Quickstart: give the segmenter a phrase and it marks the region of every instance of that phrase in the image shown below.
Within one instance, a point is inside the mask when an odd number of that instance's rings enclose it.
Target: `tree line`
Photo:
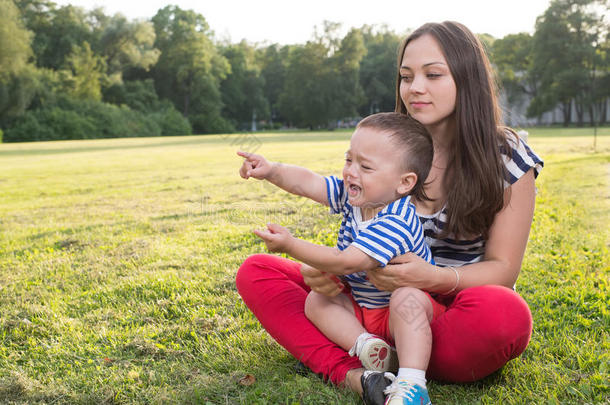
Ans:
[[[403,37],[384,26],[366,26],[350,29],[344,36],[338,23],[326,22],[315,30],[310,41],[295,45],[232,43],[216,39],[204,16],[194,11],[172,6],[163,7],[149,20],[130,20],[120,14],[108,15],[102,9],[86,10],[70,5],[60,7],[48,0],[0,0],[0,126],[5,142],[108,137],[176,135],[196,133],[219,133],[249,130],[255,122],[260,130],[284,127],[314,128],[333,128],[347,120],[394,108],[397,50]],[[587,121],[606,122],[607,101],[610,95],[610,76],[608,23],[604,20],[608,10],[608,0],[553,0],[548,9],[537,20],[535,34],[512,34],[500,39],[481,34],[509,103],[529,103],[527,116],[536,117],[559,106],[564,114],[564,124],[571,122],[574,109],[581,126]]]

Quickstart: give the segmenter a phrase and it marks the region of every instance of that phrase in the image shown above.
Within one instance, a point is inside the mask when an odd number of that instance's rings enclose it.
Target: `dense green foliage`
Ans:
[[[402,37],[383,26],[364,26],[343,31],[340,24],[326,21],[304,45],[252,44],[245,41],[235,44],[216,39],[204,15],[172,5],[161,8],[149,21],[129,20],[120,14],[106,15],[102,9],[87,10],[69,5],[59,6],[49,0],[0,0],[0,127],[6,132],[5,141],[41,140],[202,133],[220,133],[257,128],[297,127],[314,129],[347,126],[360,117],[376,112],[394,110],[397,51]],[[496,39],[487,34],[480,34],[499,76],[509,104],[529,106],[528,114],[535,117],[560,106],[565,124],[573,121],[573,109],[579,126],[588,121],[604,124],[610,92],[609,30],[607,18],[608,0],[553,0],[545,13],[538,18],[534,35],[519,33]],[[118,116],[112,130],[99,130],[97,114],[108,114],[107,110]],[[65,98],[94,107],[78,110],[65,106]],[[75,118],[75,123],[59,123],[59,120]]]
[[[30,39],[31,33],[26,30],[21,20],[19,11],[12,0],[0,0],[0,76],[8,75],[16,73],[24,68],[31,54],[30,43]]]
[[[17,120],[14,126],[7,131],[4,141],[36,141],[54,139],[111,138],[118,137],[161,136],[161,129],[158,123],[141,113],[127,108],[92,100],[75,101],[67,99],[53,107],[29,111]]]
[[[288,226],[294,233],[312,242],[334,245],[340,220],[320,205],[253,180],[245,181],[236,174],[241,162],[234,150],[252,145],[271,159],[303,165],[323,174],[339,174],[350,133],[341,131],[235,136],[222,135],[167,138],[141,138],[0,145],[0,404],[361,404],[356,395],[326,383],[313,374],[299,375],[294,370],[296,361],[267,334],[238,296],[233,279],[239,265],[249,254],[265,252],[265,246],[251,232],[271,221]],[[609,215],[606,195],[609,186],[610,128],[599,133],[597,152],[592,151],[591,129],[530,130],[530,145],[545,159],[545,167],[536,182],[538,191],[535,217],[517,289],[531,307],[534,323],[533,339],[524,354],[484,381],[462,385],[430,382],[431,399],[437,404],[605,404],[610,392],[610,320]],[[248,373],[256,380],[248,387],[238,381]]]
[[[510,101],[517,102],[525,96],[531,98],[527,114],[533,118],[560,106],[565,127],[573,120],[572,114],[575,110],[578,125],[583,126],[586,112],[591,124],[606,122],[608,101],[610,94],[610,27],[608,19],[609,4],[607,0],[553,0],[547,10],[537,20],[534,36],[525,33],[510,35],[493,42],[492,49],[493,59]]]

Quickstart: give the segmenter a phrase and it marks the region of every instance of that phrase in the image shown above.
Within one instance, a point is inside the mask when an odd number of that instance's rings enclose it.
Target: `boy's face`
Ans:
[[[345,165],[343,169],[343,177],[350,205],[364,208],[381,208],[410,191],[404,189],[403,176],[406,172],[403,168],[404,151],[393,143],[388,134],[376,129],[364,127],[365,128],[357,128],[351,138],[350,148],[346,153]]]

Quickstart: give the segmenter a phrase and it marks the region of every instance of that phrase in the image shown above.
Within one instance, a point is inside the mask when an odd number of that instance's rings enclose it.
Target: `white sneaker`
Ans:
[[[374,335],[368,334],[364,334],[359,337],[354,346],[348,353],[353,356],[357,355],[363,366],[367,370],[386,372],[389,371],[398,371],[398,360],[396,350],[382,339]]]
[[[405,380],[396,378],[384,391],[384,394],[387,395],[384,405],[432,405],[428,393],[427,388],[416,384],[413,384]]]

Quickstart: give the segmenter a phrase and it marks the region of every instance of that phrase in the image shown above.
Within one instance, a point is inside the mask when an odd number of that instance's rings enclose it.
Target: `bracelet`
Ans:
[[[460,275],[458,271],[455,267],[451,266],[448,266],[446,267],[452,269],[455,273],[456,277],[456,281],[455,284],[452,289],[444,293],[440,293],[443,295],[448,295],[454,292],[457,288],[459,284],[460,280]]]

